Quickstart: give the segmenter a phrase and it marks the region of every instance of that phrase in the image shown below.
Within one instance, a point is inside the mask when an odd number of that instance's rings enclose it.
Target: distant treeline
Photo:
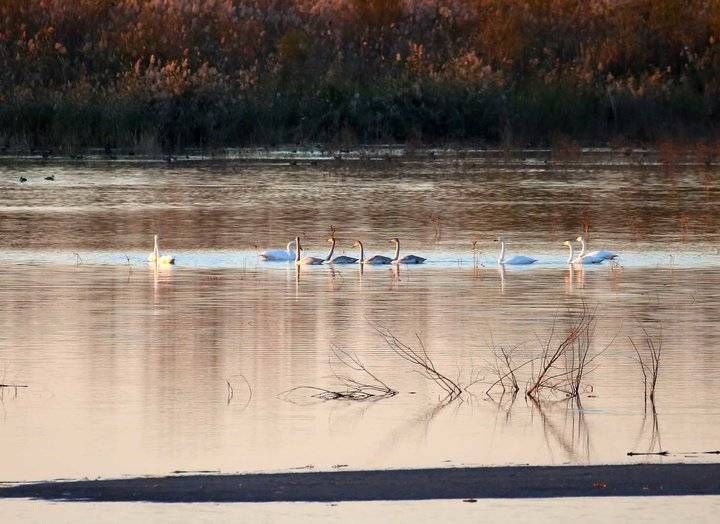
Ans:
[[[580,142],[649,142],[668,139],[714,139],[720,127],[720,0],[1,0],[0,5],[0,149],[49,148],[70,151],[91,147],[176,151],[186,147],[214,148],[230,145],[323,142],[333,144],[385,142],[468,142],[541,145],[570,140]]]

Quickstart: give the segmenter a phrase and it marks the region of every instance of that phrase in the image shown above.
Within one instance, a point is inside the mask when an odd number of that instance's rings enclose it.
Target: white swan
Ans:
[[[598,257],[604,260],[608,260],[616,258],[618,255],[610,251],[604,250],[596,250],[585,254],[586,245],[584,240],[582,236],[578,236],[575,240],[581,244],[581,250],[578,256],[578,258],[585,256]]]
[[[395,244],[396,248],[395,255],[391,263],[396,264],[421,264],[427,259],[414,255],[407,255],[399,259],[400,245],[399,238],[394,238],[390,240]]]
[[[533,263],[538,260],[531,257],[520,255],[515,255],[509,258],[510,259],[505,259],[505,242],[504,237],[500,236],[498,240],[500,243],[500,252],[498,258],[498,264],[505,265],[528,265]]]
[[[289,261],[294,260],[296,254],[292,247],[295,243],[295,239],[287,243],[286,250],[276,249],[266,250],[259,254],[259,257],[267,261]]]
[[[325,259],[309,256],[303,257],[301,260],[300,256],[302,248],[301,246],[299,237],[296,237],[295,242],[296,245],[295,262],[296,265],[320,265],[324,263]]]
[[[160,255],[159,250],[158,236],[156,233],[154,236],[154,248],[152,253],[148,257],[148,261],[157,265],[171,265],[175,263],[175,258],[170,255]]]
[[[386,265],[391,263],[392,259],[388,257],[380,255],[376,255],[368,259],[364,259],[364,248],[362,243],[360,240],[356,240],[353,244],[353,247],[360,247],[360,260],[361,264],[376,265]]]
[[[570,251],[569,256],[566,262],[568,264],[596,264],[601,263],[605,260],[600,257],[594,257],[590,255],[586,255],[580,256],[575,257],[573,244],[569,241],[564,241],[562,245],[568,246]]]
[[[329,253],[325,261],[326,263],[335,264],[353,264],[359,261],[358,259],[353,257],[342,255],[338,256],[331,260],[332,255],[336,244],[336,240],[333,236],[327,241],[331,243],[331,248]]]

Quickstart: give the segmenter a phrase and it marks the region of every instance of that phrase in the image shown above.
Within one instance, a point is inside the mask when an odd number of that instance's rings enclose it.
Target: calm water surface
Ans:
[[[284,159],[244,162],[42,164],[28,161],[0,163],[0,382],[29,386],[3,389],[0,401],[0,481],[154,474],[200,470],[227,471],[522,464],[613,463],[654,460],[715,461],[719,455],[697,453],[718,449],[720,366],[720,168],[688,165],[673,168],[632,158],[590,155],[564,163],[542,158],[500,161],[477,155],[441,156],[431,159],[290,163]],[[580,406],[552,396],[541,403],[483,394],[493,377],[492,347],[521,345],[518,355],[530,359],[555,325],[561,330],[582,304],[598,309],[593,351],[606,349],[587,378]],[[400,236],[404,251],[428,257],[426,265],[399,269],[306,267],[299,274],[291,264],[259,262],[257,249],[282,246],[299,233],[310,254],[325,254],[332,224],[340,241],[339,253],[354,254],[351,239],[362,238],[369,253],[393,254],[388,238]],[[333,372],[344,372],[332,354],[333,345],[355,352],[372,371],[401,394],[375,402],[318,401],[296,386],[333,386]],[[390,351],[372,328],[379,323],[410,344],[420,337],[439,369],[464,382],[479,380],[462,402],[441,403],[441,392]],[[663,358],[654,414],[644,406],[642,379],[628,336],[642,342],[642,328],[663,340]],[[561,241],[578,235],[588,228],[591,247],[610,248],[622,254],[618,264],[569,271]],[[533,255],[541,261],[532,267],[499,269],[495,263],[498,233],[507,236],[509,252]],[[161,249],[178,257],[174,269],[153,271],[145,261],[155,231],[161,235]],[[628,457],[627,452],[662,451],[671,455]]]

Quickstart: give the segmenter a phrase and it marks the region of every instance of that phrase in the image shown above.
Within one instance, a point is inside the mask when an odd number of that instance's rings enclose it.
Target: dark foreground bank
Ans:
[[[461,498],[515,498],[613,496],[639,496],[720,494],[720,464],[644,464],[636,465],[451,468],[438,469],[326,472],[230,475],[198,475],[106,480],[49,482],[19,485],[0,489],[0,498],[27,497],[44,499],[102,501],[194,502],[357,501],[384,500],[411,500]]]

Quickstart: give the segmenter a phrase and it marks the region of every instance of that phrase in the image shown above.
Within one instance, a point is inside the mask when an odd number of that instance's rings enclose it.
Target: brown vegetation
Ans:
[[[572,141],[615,141],[709,137],[715,134],[720,103],[720,3],[713,0],[112,0],[3,0],[0,11],[0,148],[58,148],[68,152],[91,146],[151,151],[257,143],[348,142],[465,140],[522,144],[563,144],[562,151],[573,152]]]

